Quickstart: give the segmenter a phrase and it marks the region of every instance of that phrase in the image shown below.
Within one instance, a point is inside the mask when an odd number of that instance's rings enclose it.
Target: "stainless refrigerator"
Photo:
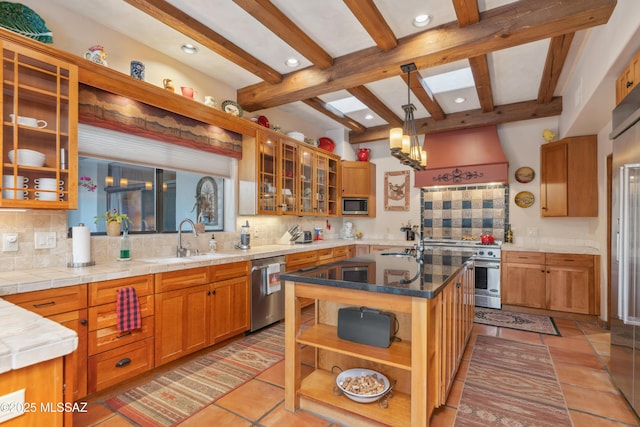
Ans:
[[[612,116],[613,131],[610,136],[613,140],[612,233],[611,262],[612,260],[610,325],[611,331],[611,373],[616,384],[637,413],[640,413],[640,84],[614,109]]]

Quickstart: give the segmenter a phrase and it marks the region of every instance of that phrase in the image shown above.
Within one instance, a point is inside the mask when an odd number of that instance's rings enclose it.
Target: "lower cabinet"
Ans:
[[[599,315],[599,256],[595,255],[552,253],[509,251],[503,251],[501,284],[502,282],[502,304],[528,307],[581,314]]]
[[[144,275],[132,277],[99,282],[89,283],[88,288],[88,392],[93,393],[133,377],[154,367],[154,324],[155,308],[153,296],[154,292],[154,275]],[[118,288],[131,287],[135,288],[140,307],[141,321],[141,328],[126,332],[117,332],[117,322],[116,305]]]
[[[250,329],[250,303],[249,276],[244,276],[213,283],[210,286],[209,296],[210,324],[209,344],[213,344],[242,333]]]
[[[64,393],[63,398],[65,402],[73,402],[87,396],[87,332],[88,328],[87,305],[87,285],[78,285],[60,288],[11,295],[3,297],[5,300],[41,315],[59,323],[66,327],[75,331],[78,336],[78,346],[76,350],[63,358]],[[65,424],[71,423],[72,413],[64,413]]]

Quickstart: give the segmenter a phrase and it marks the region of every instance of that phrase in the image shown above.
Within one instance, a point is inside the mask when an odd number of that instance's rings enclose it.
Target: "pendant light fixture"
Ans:
[[[402,164],[407,165],[418,171],[425,170],[427,162],[427,153],[420,147],[416,130],[416,125],[414,115],[415,107],[411,102],[411,72],[417,70],[414,63],[401,65],[401,70],[407,74],[408,100],[407,104],[402,106],[405,113],[405,118],[403,128],[392,128],[390,131],[390,150],[392,155],[400,160]]]

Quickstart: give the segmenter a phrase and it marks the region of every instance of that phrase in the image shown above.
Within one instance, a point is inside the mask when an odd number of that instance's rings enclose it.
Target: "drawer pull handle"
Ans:
[[[131,359],[129,358],[124,358],[120,360],[115,364],[116,369],[117,368],[120,368],[125,366],[131,363]]]
[[[54,301],[49,301],[49,302],[37,304],[33,304],[33,305],[35,308],[39,308],[49,306],[55,305],[57,303]]]
[[[117,336],[117,339],[123,338],[124,337],[129,336],[133,333],[131,331],[127,331],[129,332],[126,332]]]

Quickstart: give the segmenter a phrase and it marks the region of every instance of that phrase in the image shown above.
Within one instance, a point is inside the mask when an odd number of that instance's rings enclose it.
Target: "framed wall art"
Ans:
[[[410,208],[410,171],[396,171],[394,172],[385,172],[384,185],[384,207],[386,211],[408,211]]]

